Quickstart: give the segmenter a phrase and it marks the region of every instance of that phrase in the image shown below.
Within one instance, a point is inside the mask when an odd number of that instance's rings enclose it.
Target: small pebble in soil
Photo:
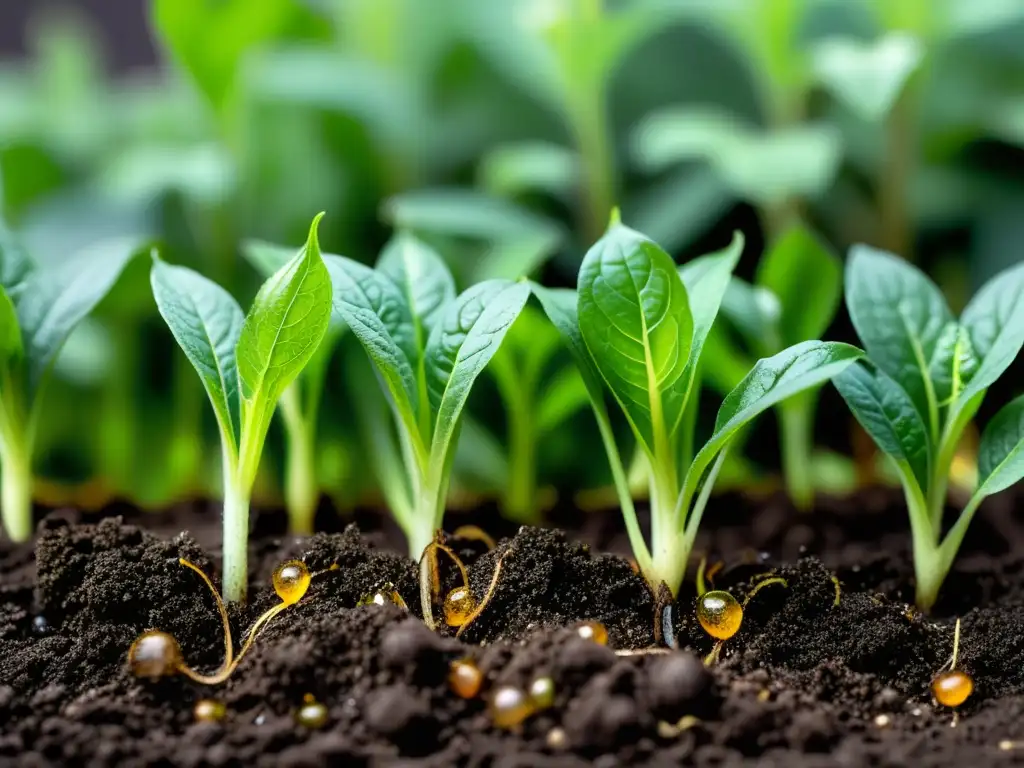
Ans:
[[[958,707],[963,704],[973,691],[973,681],[969,675],[960,671],[950,671],[941,674],[935,678],[932,684],[932,690],[936,700],[942,705],[953,708]]]
[[[328,712],[325,705],[317,701],[312,694],[305,694],[303,704],[295,713],[295,719],[296,723],[310,729],[320,729],[326,724],[328,717]]]
[[[547,746],[551,749],[556,750],[564,749],[567,744],[567,738],[564,730],[558,726],[548,731],[545,741]]]
[[[687,652],[673,652],[655,660],[649,666],[647,676],[647,690],[653,712],[659,719],[674,722],[687,713],[710,714],[709,710],[714,698],[712,691],[713,677],[699,657]]]
[[[530,701],[536,710],[547,709],[554,705],[555,692],[555,688],[553,679],[549,677],[537,677],[531,683],[529,689],[529,695]]]
[[[276,593],[286,605],[292,605],[298,602],[305,594],[309,586],[311,578],[308,568],[302,561],[292,560],[281,564],[273,573],[273,585]]]
[[[891,719],[889,715],[883,714],[879,714],[874,718],[874,722],[875,726],[881,729],[888,728],[891,724]]]
[[[48,633],[50,629],[49,624],[45,616],[41,615],[34,616],[33,623],[33,630],[36,634],[43,635]]]
[[[202,699],[196,702],[193,711],[194,718],[196,722],[216,723],[222,721],[226,714],[226,708],[223,702],[211,699]]]
[[[448,681],[451,690],[460,697],[466,699],[471,699],[478,695],[483,681],[483,675],[478,666],[469,657],[452,662],[450,666]]]
[[[138,677],[154,679],[175,674],[178,670],[182,662],[180,647],[174,637],[164,631],[150,630],[139,636],[131,646],[128,656],[129,666],[133,674]]]
[[[719,640],[726,640],[734,636],[741,627],[743,616],[743,609],[732,595],[727,592],[719,590],[708,591],[698,599],[696,613],[699,622],[704,630],[711,636]]]
[[[528,695],[523,691],[513,686],[503,685],[496,688],[491,696],[489,704],[489,710],[493,724],[502,728],[511,728],[517,726],[534,713],[535,709]]]
[[[452,627],[461,627],[467,622],[476,608],[476,602],[468,587],[457,587],[449,592],[444,601],[444,613],[446,623]]]
[[[394,605],[407,610],[407,605],[404,600],[394,587],[393,583],[387,582],[374,592],[364,594],[357,603],[357,606],[368,606],[372,605],[381,606],[388,604]]]
[[[600,645],[607,645],[608,639],[608,635],[607,630],[604,625],[596,621],[585,621],[577,626],[577,634],[582,638],[586,640],[590,640]]]

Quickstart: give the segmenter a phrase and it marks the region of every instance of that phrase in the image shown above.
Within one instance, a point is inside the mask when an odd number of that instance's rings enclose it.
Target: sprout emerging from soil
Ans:
[[[943,537],[943,515],[951,469],[965,430],[979,409],[987,391],[1015,359],[1024,343],[1024,263],[1003,271],[984,285],[957,319],[952,314],[939,288],[922,272],[898,257],[864,246],[853,247],[846,268],[846,304],[855,327],[867,351],[867,360],[847,369],[834,383],[859,422],[894,464],[903,487],[910,518],[916,583],[916,605],[923,611],[931,610],[971,521],[983,499],[1018,482],[1024,474],[1024,397],[1003,406],[985,429],[978,450],[978,478],[976,490],[951,529]]]
[[[218,671],[211,675],[202,675],[191,668],[184,662],[178,642],[168,633],[158,630],[147,630],[135,640],[128,653],[128,663],[133,675],[142,678],[157,679],[182,674],[200,684],[215,685],[223,682],[229,677],[252,646],[258,633],[280,612],[297,603],[305,595],[311,580],[311,575],[304,563],[296,560],[285,562],[274,571],[273,578],[274,589],[282,601],[268,610],[254,622],[239,654],[234,657],[228,613],[220,595],[204,572],[187,560],[179,559],[179,564],[196,572],[208,587],[213,595],[222,620],[225,648],[224,662]]]
[[[734,439],[757,415],[797,394],[820,387],[864,354],[847,344],[805,341],[757,362],[722,403],[711,439],[697,452],[694,440],[701,376],[701,354],[744,244],[739,232],[726,249],[677,267],[672,258],[644,235],[622,225],[615,214],[605,235],[588,251],[579,271],[578,291],[548,289],[535,284],[533,291],[566,341],[583,376],[609,460],[633,553],[654,594],[664,582],[674,597],[678,592],[697,531],[717,476]],[[610,390],[631,427],[646,461],[650,485],[651,539],[649,548],[638,522],[628,482],[605,403],[605,389]]]
[[[475,285],[456,297],[454,280],[443,260],[432,248],[407,234],[399,234],[386,246],[375,269],[342,257],[325,258],[335,287],[335,308],[364,348],[377,373],[393,415],[393,423],[366,420],[380,482],[392,513],[407,538],[410,555],[417,559],[432,542],[435,530],[441,527],[463,410],[475,381],[494,356],[530,296],[529,286],[505,280],[488,280]],[[397,432],[400,450],[392,436]]]
[[[221,287],[188,268],[166,264],[155,255],[150,279],[158,309],[175,338],[200,377],[215,412],[221,436],[224,497],[223,534],[224,592],[230,602],[244,600],[247,586],[247,546],[250,498],[269,426],[279,400],[314,355],[328,329],[331,312],[332,282],[321,255],[317,234],[321,213],[313,220],[305,247],[262,285],[248,313],[244,315],[235,300]]]
[[[483,613],[496,591],[504,559],[511,553],[511,548],[498,559],[487,592],[478,603],[472,593],[466,568],[454,551],[444,543],[442,531],[438,530],[434,535],[434,539],[424,550],[420,560],[420,584],[421,606],[425,622],[430,629],[437,629],[433,614],[434,605],[440,597],[441,583],[437,552],[444,552],[458,568],[463,585],[453,589],[446,595],[443,605],[446,625],[457,627],[456,637],[458,637]]]

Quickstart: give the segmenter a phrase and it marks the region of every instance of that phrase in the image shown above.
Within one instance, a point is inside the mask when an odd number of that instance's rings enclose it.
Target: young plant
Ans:
[[[956,320],[938,288],[921,271],[896,256],[865,246],[854,246],[847,263],[845,297],[850,316],[867,353],[867,361],[851,367],[835,380],[835,385],[864,429],[895,464],[905,495],[910,518],[916,582],[916,604],[927,612],[934,604],[972,517],[984,498],[1017,482],[1024,474],[1024,399],[1016,399],[1000,410],[983,433],[978,451],[978,487],[949,532],[942,537],[943,513],[951,467],[960,439],[982,402],[987,390],[1015,359],[1024,343],[1024,263],[1011,268],[988,280]]]
[[[760,262],[753,285],[733,276],[723,299],[721,312],[744,343],[745,349],[739,347],[720,324],[713,329],[707,340],[704,370],[708,383],[724,395],[737,386],[757,358],[771,356],[794,344],[821,336],[831,323],[841,299],[842,269],[839,260],[809,232],[801,227],[793,227],[777,240]],[[776,405],[780,432],[782,464],[787,489],[795,505],[801,509],[810,508],[814,496],[813,427],[818,391],[812,387]]]
[[[131,257],[138,252],[139,240],[125,238],[100,242],[83,250],[59,265],[48,268],[37,267],[0,219],[0,473],[0,503],[4,528],[12,541],[26,541],[32,536],[32,461],[43,390],[57,356],[69,335],[111,289]]]
[[[612,468],[633,552],[641,571],[654,591],[665,583],[674,596],[679,590],[697,530],[719,469],[736,434],[758,414],[793,395],[826,382],[863,355],[855,346],[808,340],[758,362],[721,405],[712,436],[695,456],[693,443],[699,390],[701,352],[744,244],[739,233],[726,250],[696,259],[679,268],[655,243],[614,219],[607,232],[586,254],[579,273],[578,291],[533,288],[549,316],[565,337],[584,376]],[[650,465],[651,545],[649,550],[641,532],[604,403],[604,387],[610,390],[626,417]]]
[[[284,390],[280,400],[280,405],[287,441],[287,450],[285,470],[285,501],[289,516],[290,528],[293,533],[309,535],[313,533],[313,525],[321,488],[316,471],[316,453],[317,421],[330,360],[346,328],[336,313],[332,313],[327,333],[297,379]],[[243,254],[256,270],[267,280],[295,256],[295,249],[254,240],[243,242]]]
[[[516,522],[535,523],[540,519],[540,502],[537,485],[537,451],[542,437],[552,431],[586,404],[587,396],[586,389],[576,368],[571,364],[553,368],[552,361],[562,349],[561,337],[539,310],[526,306],[487,369],[495,381],[505,408],[507,428],[507,472],[504,481],[502,513]]]
[[[391,479],[383,487],[396,520],[407,537],[411,557],[419,558],[441,525],[462,412],[476,378],[492,358],[529,297],[529,285],[502,280],[485,280],[456,297],[453,277],[437,253],[408,234],[399,234],[385,247],[375,269],[340,256],[325,259],[336,287],[334,306],[365,349],[388,396],[400,442],[403,471],[394,466],[381,467],[380,477]],[[390,449],[376,456],[377,461],[393,461],[398,452]]]
[[[221,434],[224,494],[223,521],[223,580],[225,597],[230,601],[244,600],[247,586],[247,545],[250,497],[269,424],[279,399],[315,354],[329,326],[332,294],[331,280],[321,254],[316,232],[322,213],[313,220],[306,246],[263,284],[246,316],[227,291],[190,269],[166,264],[155,256],[150,278],[157,306],[168,327],[201,378],[215,412]]]

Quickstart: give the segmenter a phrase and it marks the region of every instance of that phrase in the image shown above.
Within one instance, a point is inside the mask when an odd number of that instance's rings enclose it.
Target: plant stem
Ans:
[[[524,398],[516,397],[520,402],[510,403],[509,420],[510,441],[509,450],[509,476],[505,491],[504,512],[510,520],[520,523],[535,523],[539,517],[537,505],[536,478],[536,450],[534,428],[529,406]]]
[[[223,519],[223,587],[225,599],[229,602],[245,601],[247,590],[247,545],[249,522],[250,493],[235,473],[226,474],[224,486]]]
[[[288,444],[285,472],[285,495],[291,533],[310,536],[313,532],[315,514],[319,498],[319,489],[315,465],[315,425],[303,417],[301,406],[301,379],[297,379],[285,390],[280,402],[282,416],[284,420]]]
[[[7,435],[3,442],[0,466],[0,502],[4,527],[12,541],[25,542],[31,538],[33,530],[32,497],[32,477],[30,452],[21,445],[9,440]]]
[[[811,449],[813,438],[813,415],[814,399],[813,394],[802,393],[780,404],[777,412],[780,425],[783,470],[788,492],[796,508],[801,511],[806,511],[811,508],[814,498],[814,487],[811,475]]]
[[[575,111],[575,128],[582,162],[585,205],[584,232],[589,242],[596,241],[604,230],[614,203],[614,173],[611,143],[608,131],[605,102],[601,84],[597,84],[590,93],[580,95]]]
[[[893,107],[886,125],[886,153],[879,193],[882,247],[913,261],[909,207],[907,199],[907,188],[915,163],[914,154],[915,150],[912,121],[914,104],[913,84],[909,84]]]

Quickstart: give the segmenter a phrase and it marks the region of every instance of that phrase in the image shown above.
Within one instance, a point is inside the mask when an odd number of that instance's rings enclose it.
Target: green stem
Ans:
[[[814,503],[814,486],[811,474],[811,453],[813,441],[813,399],[797,396],[780,405],[777,412],[780,423],[780,436],[782,444],[782,460],[784,475],[788,492],[796,508],[802,511],[808,511]]]
[[[313,534],[315,514],[320,495],[315,466],[315,425],[304,418],[301,407],[301,379],[297,379],[285,390],[280,402],[282,416],[284,420],[288,444],[285,472],[285,496],[291,532],[295,534],[308,535]]]
[[[30,451],[18,442],[9,440],[10,435],[6,435],[2,445],[0,468],[0,502],[4,527],[12,541],[25,542],[31,538],[33,530],[32,497],[32,476]]]
[[[247,588],[247,545],[249,522],[250,492],[238,476],[238,472],[226,474],[224,486],[223,519],[223,587],[225,599],[230,602],[240,602],[246,600]]]
[[[909,83],[889,114],[886,126],[886,155],[880,183],[879,196],[882,247],[913,261],[911,229],[907,189],[915,164],[914,132],[912,122],[914,107],[913,85]]]
[[[536,476],[536,444],[534,424],[531,417],[529,405],[524,397],[516,397],[517,403],[510,403],[509,418],[510,441],[509,446],[509,476],[505,491],[504,511],[509,519],[519,523],[536,523],[539,517],[537,505]]]

